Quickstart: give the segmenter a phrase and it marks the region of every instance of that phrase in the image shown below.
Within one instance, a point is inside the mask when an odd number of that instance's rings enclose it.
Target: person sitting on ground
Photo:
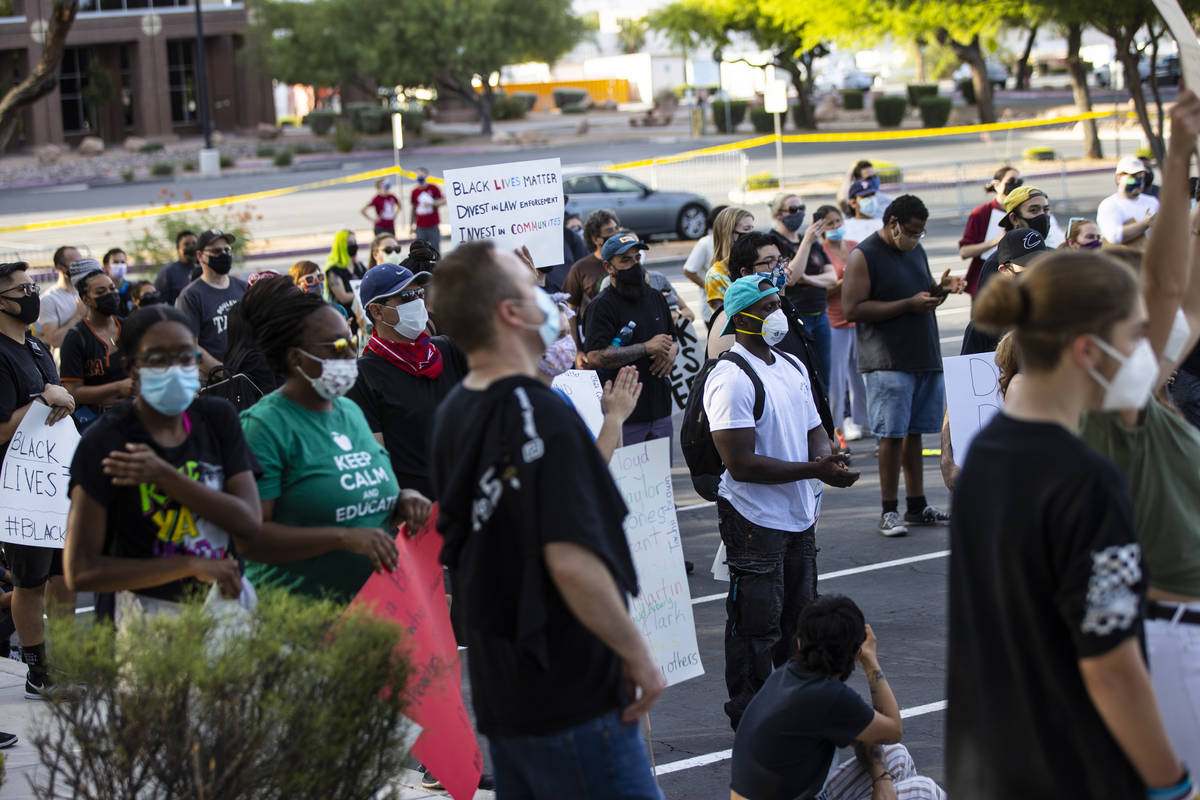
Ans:
[[[252,583],[276,586],[300,594],[348,603],[360,590],[373,569],[391,569],[396,565],[395,527],[403,520],[416,532],[429,515],[430,502],[417,492],[400,490],[385,449],[377,442],[357,405],[344,397],[357,379],[356,348],[352,345],[346,319],[319,296],[288,292],[278,298],[271,311],[251,332],[273,370],[285,377],[283,385],[240,415],[247,440],[262,469],[258,483],[262,504],[262,533],[242,551],[248,560],[245,572]]]
[[[1076,249],[1099,249],[1103,243],[1098,226],[1095,221],[1085,218],[1073,218],[1069,221],[1067,237],[1061,246]]]
[[[706,302],[714,312],[720,309],[725,291],[734,278],[727,265],[732,248],[739,238],[754,230],[754,217],[749,211],[741,207],[731,206],[723,210],[717,217],[713,227],[713,259],[705,274],[704,285]]]
[[[908,800],[940,800],[947,795],[932,779],[918,775],[911,755],[900,742],[904,730],[899,705],[878,661],[876,635],[853,600],[839,595],[825,595],[808,604],[798,617],[793,656],[774,671],[748,706],[734,740],[730,800],[860,800],[904,797]],[[871,695],[870,705],[845,683],[854,670],[856,660],[866,675]],[[838,748],[853,746],[855,757],[830,770]]]
[[[136,398],[107,412],[84,433],[71,462],[70,505],[63,558],[67,583],[74,591],[117,592],[117,624],[120,628],[133,613],[171,611],[196,582],[216,583],[223,597],[238,597],[243,587],[237,558],[258,534],[261,521],[254,463],[233,408],[223,400],[194,397],[200,385],[198,344],[185,315],[173,308],[160,304],[134,313],[121,328],[120,348],[137,391]]]

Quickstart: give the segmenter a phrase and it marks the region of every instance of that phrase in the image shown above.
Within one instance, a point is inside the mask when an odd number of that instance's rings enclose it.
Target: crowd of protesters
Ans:
[[[94,259],[67,245],[53,253],[57,283],[43,295],[25,263],[0,263],[0,441],[8,442],[33,404],[49,406],[48,423],[78,426],[65,549],[5,544],[11,610],[30,700],[56,691],[42,613],[71,614],[77,591],[97,592],[96,612],[120,628],[135,615],[171,613],[202,585],[236,598],[246,583],[350,603],[372,572],[397,565],[397,530],[422,528],[436,508],[457,636],[467,650],[475,724],[488,738],[500,798],[563,798],[585,786],[597,798],[661,798],[638,723],[667,683],[626,607],[639,582],[623,529],[627,509],[606,464],[617,446],[678,436],[698,491],[710,490],[729,578],[724,639],[725,712],[733,731],[731,799],[946,797],[905,750],[899,704],[881,668],[877,637],[852,598],[817,594],[818,529],[824,495],[856,484],[848,442],[871,435],[879,448],[879,535],[904,536],[911,526],[949,525],[951,541],[946,784],[954,797],[1195,797],[1185,763],[1200,764],[1200,531],[1192,521],[1200,493],[1200,210],[1189,212],[1188,172],[1200,128],[1200,100],[1185,90],[1173,108],[1161,183],[1152,197],[1153,164],[1125,157],[1093,219],[1055,220],[1050,196],[1008,165],[995,171],[958,244],[967,274],[934,276],[922,243],[931,212],[917,195],[888,196],[871,161],[856,162],[835,201],[811,212],[800,193],[779,191],[761,222],[744,206],[717,207],[683,269],[700,290],[707,359],[696,376],[679,434],[671,388],[684,323],[695,316],[666,275],[646,268],[649,245],[608,209],[565,219],[563,264],[535,265],[529,252],[467,242],[442,256],[437,182],[423,169],[411,194],[411,242],[396,227],[404,204],[385,179],[361,212],[375,227],[368,253],[348,227],[334,234],[325,264],[301,259],[286,271],[233,275],[235,235],[219,230],[178,233],[176,258],[152,282],[132,280],[121,248]],[[936,312],[951,293],[973,298],[962,353],[995,353],[1005,404],[958,463],[952,450]],[[596,370],[603,389],[604,426],[595,437],[550,379],[569,369]],[[932,504],[924,489],[924,436],[940,433],[951,510]],[[867,676],[869,703],[845,684],[857,664]]]

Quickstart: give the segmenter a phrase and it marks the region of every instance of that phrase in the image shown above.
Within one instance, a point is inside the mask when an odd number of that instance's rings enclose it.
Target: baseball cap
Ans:
[[[103,271],[101,264],[96,258],[88,257],[72,262],[68,268],[68,277],[71,283],[76,287],[77,291],[81,289],[80,284],[93,275],[97,273],[102,273]]]
[[[1137,156],[1127,156],[1120,159],[1115,170],[1116,174],[1136,174],[1147,171],[1145,165]]]
[[[1027,229],[1019,229],[1008,232],[997,246],[997,260],[1000,265],[1011,263],[1025,266],[1036,256],[1047,249],[1043,238],[1039,232]]]
[[[854,198],[867,195],[874,194],[878,191],[878,184],[869,179],[862,179],[851,182],[848,192],[848,198]]]
[[[369,269],[365,274],[359,287],[359,297],[364,308],[369,304],[394,296],[410,285],[425,286],[432,278],[432,273],[425,271],[414,273],[406,267],[397,264],[385,263]]]
[[[761,289],[760,284],[768,281],[759,275],[752,275],[742,277],[731,283],[726,290],[724,297],[724,309],[727,316],[727,322],[721,335],[728,335],[734,333],[733,316],[752,306],[760,300],[773,294],[777,294],[779,290],[773,285],[766,289]]]
[[[623,254],[633,249],[649,250],[649,246],[643,242],[634,233],[619,233],[608,238],[602,247],[601,260],[608,261],[614,256]]]
[[[1046,193],[1038,187],[1023,185],[1016,189],[1005,198],[1004,208],[1006,215],[1000,222],[1001,227],[1011,231],[1013,227],[1007,215],[1015,211],[1020,205],[1034,197],[1049,197]]]
[[[198,238],[197,247],[198,251],[204,251],[210,244],[219,239],[224,239],[227,243],[231,245],[236,241],[236,237],[232,234],[226,233],[218,229],[209,229],[200,234]]]

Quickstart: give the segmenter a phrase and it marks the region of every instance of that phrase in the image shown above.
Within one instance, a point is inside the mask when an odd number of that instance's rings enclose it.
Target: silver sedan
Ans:
[[[623,174],[605,171],[584,172],[580,171],[566,171],[563,176],[564,193],[567,197],[566,210],[585,219],[589,213],[604,207],[615,212],[622,225],[636,232],[643,238],[655,235],[673,235],[683,239],[698,239],[706,233],[710,203],[700,195],[688,192],[657,191]]]

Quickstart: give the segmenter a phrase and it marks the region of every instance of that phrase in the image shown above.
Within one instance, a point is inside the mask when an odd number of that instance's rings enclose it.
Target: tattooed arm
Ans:
[[[866,625],[866,637],[859,655],[859,662],[867,676],[871,695],[871,703],[876,712],[874,719],[857,738],[858,742],[868,745],[892,744],[900,741],[904,732],[898,704],[881,668],[877,656],[877,641],[871,627]]]

